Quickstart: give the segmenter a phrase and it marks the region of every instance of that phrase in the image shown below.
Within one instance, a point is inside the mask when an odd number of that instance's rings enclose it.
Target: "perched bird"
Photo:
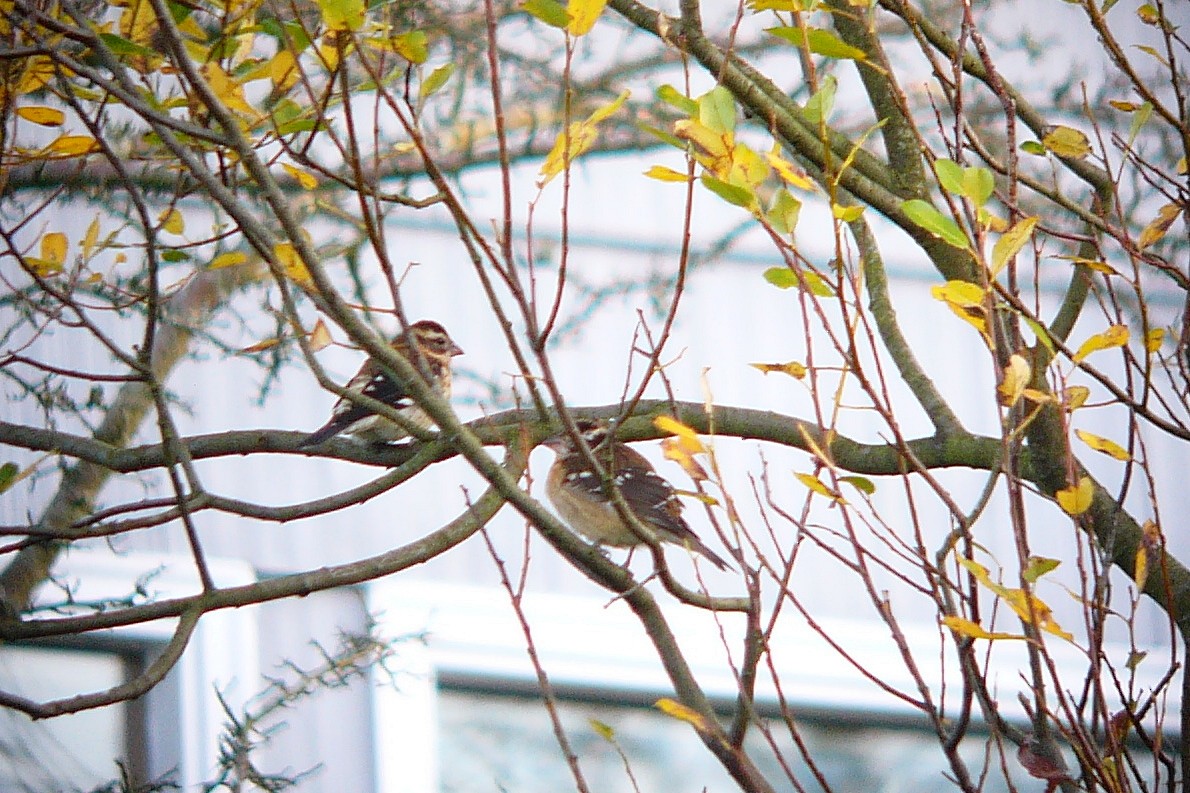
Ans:
[[[698,539],[681,515],[682,505],[672,485],[656,472],[647,459],[625,444],[615,440],[606,423],[581,420],[575,423],[584,440],[620,492],[628,507],[641,524],[655,532],[660,540],[686,547],[701,554],[721,570],[728,569],[728,564]],[[620,547],[640,546],[644,542],[620,516],[600,476],[591,467],[568,433],[563,432],[545,440],[543,444],[556,452],[557,457],[548,473],[546,485],[547,496],[561,517],[576,531],[596,543]]]
[[[425,365],[435,392],[448,399],[451,393],[451,358],[464,352],[437,322],[422,319],[411,326],[408,333],[398,333],[391,343],[393,350],[416,366]],[[399,440],[409,435],[405,428],[342,395],[333,407],[329,421],[301,442],[298,448],[312,446],[338,434],[349,435],[369,443],[382,443]],[[345,386],[348,391],[370,397],[396,409],[413,426],[427,428],[433,424],[432,419],[409,395],[405,384],[392,378],[375,360],[369,358]],[[410,335],[420,354],[421,362],[411,352],[409,341]]]

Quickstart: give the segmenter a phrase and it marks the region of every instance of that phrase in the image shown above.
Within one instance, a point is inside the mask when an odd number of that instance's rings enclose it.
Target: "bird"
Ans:
[[[661,541],[683,546],[699,553],[722,571],[730,566],[700,540],[681,515],[683,507],[673,486],[657,472],[646,458],[622,442],[616,441],[607,423],[582,419],[576,422],[576,427],[596,459],[615,485],[632,513],[642,525],[652,530]],[[596,543],[618,547],[634,547],[645,543],[621,517],[601,477],[591,466],[568,432],[563,431],[541,442],[557,454],[547,475],[546,495],[558,513],[575,531]]]
[[[441,324],[431,320],[421,320],[410,326],[407,333],[398,333],[390,343],[393,350],[417,367],[425,366],[434,390],[448,400],[451,393],[451,359],[464,352],[450,337]],[[408,437],[406,428],[343,395],[333,406],[329,420],[321,427],[307,436],[298,444],[298,448],[314,446],[336,435],[347,435],[369,443],[386,443]],[[431,417],[410,397],[406,384],[392,378],[376,360],[369,358],[345,386],[346,391],[375,399],[393,408],[413,426],[425,429],[433,424]],[[410,337],[421,355],[410,355]]]

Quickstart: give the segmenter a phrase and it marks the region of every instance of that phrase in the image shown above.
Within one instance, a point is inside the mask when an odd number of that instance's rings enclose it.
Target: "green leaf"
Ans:
[[[817,273],[806,269],[802,274],[802,278],[805,289],[815,296],[822,297],[832,297],[836,294],[834,288],[821,276]]]
[[[440,90],[448,81],[455,69],[454,63],[447,63],[433,70],[427,78],[423,80],[419,89],[419,99],[423,100]]]
[[[656,89],[655,94],[659,100],[676,108],[690,117],[695,117],[699,111],[699,102],[685,95],[669,84],[663,84]]]
[[[1021,150],[1032,155],[1043,156],[1045,155],[1046,151],[1045,147],[1038,141],[1025,141],[1020,146]]]
[[[324,22],[330,31],[340,31],[344,30],[353,31],[357,30],[362,26],[366,10],[364,0],[316,0],[322,13]]]
[[[1055,569],[1061,564],[1060,560],[1050,558],[1033,556],[1029,558],[1028,565],[1022,572],[1022,577],[1030,583],[1034,583],[1041,577]]]
[[[678,149],[685,150],[686,146],[685,142],[669,132],[647,124],[639,123],[638,128],[647,133],[657,138],[661,141]]]
[[[791,234],[795,230],[802,206],[802,202],[795,197],[785,188],[780,188],[776,193],[771,207],[766,215],[770,223],[779,231],[784,234]]]
[[[947,159],[939,159],[933,164],[942,190],[955,195],[962,195],[964,190],[963,169],[954,161]]]
[[[764,279],[771,284],[781,289],[788,289],[800,286],[800,281],[795,273],[787,267],[781,266],[774,266],[766,269],[763,274]]]
[[[847,483],[866,495],[873,495],[876,490],[875,484],[870,480],[865,477],[854,475],[839,477],[839,481]]]
[[[804,111],[808,123],[816,125],[829,119],[835,100],[837,85],[837,79],[832,75],[828,75],[822,82],[818,90],[807,100]]]
[[[731,204],[745,208],[750,208],[755,202],[755,194],[747,188],[731,184],[705,173],[699,178],[706,188]]]
[[[1153,109],[1152,103],[1145,101],[1133,116],[1129,131],[1128,142],[1128,146],[1131,147],[1140,131],[1151,116]]]
[[[5,462],[0,468],[0,493],[7,491],[17,480],[17,476],[20,470],[19,466],[15,463],[11,462]]]
[[[176,249],[163,249],[160,254],[163,261],[174,263],[182,262],[190,260],[191,256],[187,252]]]
[[[570,18],[565,7],[554,0],[526,0],[520,8],[540,21],[550,26],[563,30],[569,23]]]
[[[117,56],[160,57],[159,52],[114,34],[108,33],[100,33],[99,37],[101,42]]]
[[[867,54],[863,50],[845,43],[832,32],[817,28],[807,28],[804,32],[801,28],[790,26],[780,26],[766,29],[767,32],[800,48],[805,47],[812,53],[831,58],[858,60],[867,60]]]
[[[994,175],[990,169],[982,167],[969,167],[964,169],[963,175],[964,195],[968,196],[976,206],[983,206],[993,193],[995,188]]]
[[[697,102],[698,110],[698,121],[712,131],[722,134],[733,133],[736,123],[736,108],[734,99],[729,90],[721,86],[717,86],[698,98]]]
[[[926,201],[919,199],[912,199],[901,203],[901,209],[914,224],[928,232],[937,236],[956,248],[967,249],[969,244],[966,236],[956,222],[951,218],[942,214],[934,207]]]

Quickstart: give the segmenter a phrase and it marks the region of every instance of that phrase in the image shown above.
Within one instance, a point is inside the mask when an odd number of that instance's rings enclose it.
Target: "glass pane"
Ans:
[[[442,793],[557,793],[576,788],[571,774],[561,755],[545,707],[536,699],[472,691],[442,690],[439,701],[440,729],[440,776]],[[563,701],[560,716],[589,788],[605,793],[664,790],[668,793],[733,793],[739,789],[688,726],[649,707],[572,701]],[[820,773],[834,793],[867,793],[878,792],[948,793],[956,789],[936,740],[929,732],[907,728],[869,727],[860,718],[853,722],[807,721],[799,724],[799,734]],[[774,739],[804,790],[822,789],[796,749],[784,725],[773,722]],[[777,791],[797,790],[755,733],[752,755]],[[987,748],[982,740],[972,739],[963,753],[974,774],[978,774]],[[981,787],[987,793],[1009,790],[999,766],[993,767]],[[1046,785],[1021,773],[1013,775],[1015,789],[1024,793],[1040,793]],[[590,725],[593,718],[614,730],[614,745],[606,740]]]
[[[114,705],[101,709],[37,721],[13,710],[0,709],[0,790],[51,793],[62,791],[86,791],[115,779],[120,775],[114,761],[126,755],[125,737],[129,718],[127,705]],[[0,689],[39,701],[105,689],[125,680],[125,659],[116,653],[8,646],[0,648]]]

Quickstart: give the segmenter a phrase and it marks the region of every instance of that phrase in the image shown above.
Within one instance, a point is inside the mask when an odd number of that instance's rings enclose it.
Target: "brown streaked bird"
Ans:
[[[722,571],[730,566],[698,538],[681,515],[683,507],[673,486],[657,472],[647,459],[625,444],[615,440],[605,422],[578,420],[576,425],[584,440],[620,492],[629,509],[644,526],[655,532],[661,541],[683,546],[702,555]],[[547,476],[546,494],[559,514],[575,531],[598,544],[620,547],[633,547],[643,544],[642,540],[621,517],[605,488],[602,478],[591,467],[568,433],[564,431],[545,440],[542,444],[555,451],[557,456]]]
[[[438,322],[422,320],[410,325],[408,333],[398,333],[391,343],[393,350],[416,366],[420,366],[416,355],[411,355],[410,336],[419,351],[435,391],[448,400],[451,394],[451,358],[464,353]],[[387,443],[407,437],[409,432],[403,427],[342,395],[332,409],[330,418],[326,424],[308,436],[299,444],[299,448],[316,445],[336,435],[348,435],[368,443]],[[374,359],[369,358],[345,386],[348,391],[375,399],[393,408],[413,426],[424,429],[433,425],[432,419],[409,395],[404,383],[393,379]]]

